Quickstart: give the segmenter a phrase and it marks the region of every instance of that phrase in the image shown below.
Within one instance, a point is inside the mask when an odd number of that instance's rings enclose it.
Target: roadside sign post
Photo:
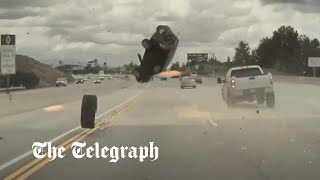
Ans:
[[[7,77],[6,79],[7,83],[7,92],[9,95],[10,101],[11,99],[11,97],[9,89],[10,83],[10,75],[15,74],[16,74],[16,36],[11,34],[2,34],[1,37],[1,49],[0,47],[1,56],[0,67],[1,65],[0,71],[1,75],[3,75]]]
[[[319,67],[320,67],[320,57],[309,57],[308,60],[308,67],[312,67],[313,69],[313,77],[316,77],[316,68]]]

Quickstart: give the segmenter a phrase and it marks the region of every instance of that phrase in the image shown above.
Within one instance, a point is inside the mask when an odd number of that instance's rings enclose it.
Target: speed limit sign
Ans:
[[[4,75],[16,74],[16,50],[15,39],[15,35],[14,35],[4,34],[6,35],[1,35],[1,50],[0,48],[1,54],[1,74]]]

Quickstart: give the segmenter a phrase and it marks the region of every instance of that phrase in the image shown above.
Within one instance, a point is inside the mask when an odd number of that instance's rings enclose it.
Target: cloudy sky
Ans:
[[[138,62],[137,53],[144,53],[141,44],[142,39],[150,37],[154,32],[157,25],[167,23],[176,34],[179,32],[180,43],[174,61],[185,62],[187,52],[199,52],[214,53],[219,60],[225,61],[228,56],[233,57],[234,53],[234,48],[240,40],[246,40],[253,49],[262,37],[271,36],[273,31],[282,25],[291,25],[301,33],[306,34],[312,38],[320,38],[320,0],[314,0],[181,0],[0,0],[0,34],[12,33],[17,35],[17,53],[26,55],[51,64],[56,64],[58,60],[62,60],[66,63],[85,62],[96,58],[100,61],[107,60],[109,65],[114,66],[121,65],[131,61]]]

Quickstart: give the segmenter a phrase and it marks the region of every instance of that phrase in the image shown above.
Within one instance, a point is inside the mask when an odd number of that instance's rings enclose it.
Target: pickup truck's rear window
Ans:
[[[240,77],[245,77],[256,76],[263,75],[263,74],[259,68],[246,68],[244,69],[232,70],[231,75],[231,77],[242,78]]]

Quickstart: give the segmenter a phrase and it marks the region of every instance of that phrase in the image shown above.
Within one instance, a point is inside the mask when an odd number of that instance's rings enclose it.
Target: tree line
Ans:
[[[274,31],[272,37],[265,37],[261,39],[258,45],[255,49],[251,50],[249,43],[244,41],[240,41],[238,46],[235,49],[235,54],[233,59],[230,64],[232,66],[247,65],[251,65],[256,64],[262,67],[267,68],[272,68],[284,72],[299,75],[312,76],[312,68],[308,68],[308,57],[320,57],[319,40],[316,38],[311,38],[306,35],[298,33],[293,27],[289,26],[282,26]]]
[[[244,40],[240,41],[237,47],[235,47],[235,53],[232,58],[228,57],[226,61],[219,60],[215,57],[197,62],[199,74],[208,74],[212,73],[212,69],[216,73],[224,73],[229,68],[236,66],[255,65],[259,65],[263,68],[268,68],[291,74],[306,76],[312,76],[313,72],[312,68],[308,67],[308,57],[320,57],[320,41],[316,38],[311,38],[304,34],[300,34],[291,26],[281,26],[273,32],[271,37],[263,37],[259,42],[258,46],[252,49],[247,41]],[[184,72],[188,70],[187,66],[195,66],[195,64],[191,64],[174,62],[169,69]],[[124,67],[129,71],[138,66],[132,62]],[[320,76],[320,70],[317,75]]]

